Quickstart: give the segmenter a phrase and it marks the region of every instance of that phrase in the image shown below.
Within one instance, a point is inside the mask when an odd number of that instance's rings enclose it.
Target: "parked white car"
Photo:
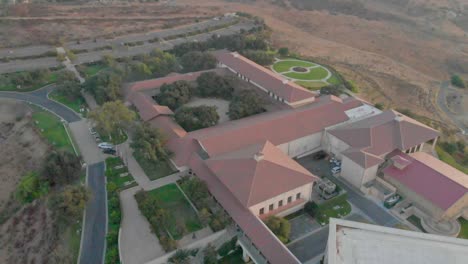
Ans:
[[[104,149],[113,149],[114,147],[114,145],[110,143],[106,142],[101,142],[103,143],[99,143],[98,146],[99,148]]]
[[[331,170],[332,173],[335,174],[341,172],[341,167],[333,167]]]

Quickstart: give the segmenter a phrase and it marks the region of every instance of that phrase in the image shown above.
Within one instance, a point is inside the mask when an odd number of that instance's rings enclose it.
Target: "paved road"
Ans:
[[[446,92],[449,87],[449,81],[443,81],[440,86],[440,90],[438,94],[437,103],[439,106],[445,113],[456,125],[462,132],[464,134],[468,134],[468,127],[461,121],[457,118],[457,115],[455,115],[448,109],[446,101]]]
[[[85,217],[85,222],[83,230],[79,264],[99,264],[103,263],[104,252],[105,248],[105,240],[107,223],[105,182],[104,173],[105,169],[104,162],[100,162],[88,166],[87,186],[91,189],[93,197],[92,196],[93,201],[86,206]]]
[[[62,118],[69,123],[74,122],[81,120],[81,117],[73,111],[66,107],[58,103],[51,100],[47,99],[46,95],[49,90],[54,88],[52,85],[34,92],[25,93],[15,92],[4,92],[0,91],[0,97],[14,99],[29,102],[38,105],[47,109],[53,112]]]

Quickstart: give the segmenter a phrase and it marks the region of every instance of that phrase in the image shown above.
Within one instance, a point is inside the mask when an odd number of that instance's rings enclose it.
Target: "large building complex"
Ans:
[[[212,194],[237,224],[239,231],[239,240],[245,255],[253,259],[255,263],[276,263],[280,264],[299,263],[298,259],[281,243],[261,220],[270,215],[287,215],[301,209],[312,197],[313,186],[317,178],[293,159],[323,150],[342,160],[341,177],[364,192],[378,179],[378,173],[396,153],[410,153],[418,160],[417,154],[428,141],[435,145],[439,132],[392,110],[382,112],[362,100],[351,97],[319,96],[281,77],[238,54],[225,51],[216,51],[215,55],[221,68],[227,69],[275,99],[287,105],[286,109],[268,112],[187,133],[173,119],[173,112],[167,107],[158,105],[152,100],[149,94],[163,84],[181,80],[194,81],[201,72],[173,76],[136,83],[126,89],[127,100],[136,106],[143,120],[160,129],[169,137],[168,147],[174,154],[171,163],[181,171],[186,171],[204,180]],[[457,197],[466,203],[466,188],[463,195]],[[422,164],[428,161],[418,159]],[[353,263],[349,262],[329,262],[334,263]]]

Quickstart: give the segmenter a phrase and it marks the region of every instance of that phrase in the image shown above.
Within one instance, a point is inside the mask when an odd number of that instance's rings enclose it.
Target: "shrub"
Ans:
[[[253,61],[261,65],[271,65],[274,61],[274,54],[266,52],[267,51],[257,50],[246,50],[242,52],[243,55]]]
[[[453,75],[451,78],[451,84],[460,88],[465,88],[466,86],[464,80],[458,75]]]
[[[270,229],[278,238],[278,239],[284,243],[286,243],[289,241],[289,237],[291,229],[291,226],[288,220],[284,218],[273,216],[271,216],[267,218],[265,223]]]
[[[207,72],[200,75],[197,79],[197,94],[203,97],[215,97],[219,98],[230,99],[233,93],[234,79],[229,76],[222,76],[217,74],[213,72]]]
[[[192,86],[186,81],[181,80],[170,84],[163,84],[160,88],[160,94],[156,98],[156,100],[159,104],[167,106],[171,109],[175,110],[190,100],[192,96]]]
[[[316,213],[317,215],[318,209],[318,205],[314,202],[310,202],[306,203],[306,204],[304,208],[304,211],[310,215],[311,217],[315,217]]]
[[[279,47],[278,53],[282,56],[287,56],[289,53],[289,49],[286,47],[281,47],[280,49]]]
[[[237,248],[236,244],[237,240],[237,237],[235,237],[230,240],[230,241],[223,243],[218,250],[218,254],[222,257],[223,257],[229,254],[229,253]]]
[[[180,59],[180,63],[183,68],[184,72],[191,72],[204,70],[211,69],[216,67],[217,59],[215,58],[213,54],[206,52],[194,51],[190,51],[182,56]]]
[[[383,110],[385,107],[383,103],[376,103],[374,106],[378,109]]]

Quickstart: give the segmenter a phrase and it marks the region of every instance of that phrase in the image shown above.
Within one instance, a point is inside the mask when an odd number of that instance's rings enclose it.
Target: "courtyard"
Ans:
[[[230,120],[228,115],[227,114],[229,110],[229,101],[217,98],[206,98],[194,97],[184,106],[193,107],[205,105],[208,106],[215,106],[219,117],[218,125],[219,124],[226,122]]]

